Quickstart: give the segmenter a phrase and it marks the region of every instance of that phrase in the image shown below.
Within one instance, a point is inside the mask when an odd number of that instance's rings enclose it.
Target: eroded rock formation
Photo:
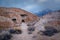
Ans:
[[[25,23],[31,22],[36,20],[38,20],[38,17],[32,14],[32,13],[26,11],[18,8],[5,8],[5,7],[0,7],[0,15],[1,17],[5,17],[5,18],[3,18],[2,20],[5,20],[6,17],[6,20],[8,20],[7,22],[5,21],[5,23],[0,20],[0,25],[1,25],[1,27],[4,26],[4,29],[5,27],[11,27],[12,26],[12,27],[17,27],[20,26],[20,25],[22,22],[25,22]],[[10,19],[10,21],[8,19]],[[11,26],[10,24],[12,24]],[[1,18],[0,19],[1,19]],[[10,23],[10,24],[9,24]]]

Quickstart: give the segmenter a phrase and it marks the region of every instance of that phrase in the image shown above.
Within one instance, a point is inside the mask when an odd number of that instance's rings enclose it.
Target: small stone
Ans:
[[[31,38],[36,38],[38,36],[34,36]]]
[[[10,40],[12,36],[13,35],[7,34],[5,34],[3,39],[1,40]]]
[[[32,34],[32,32],[28,32],[28,34]]]
[[[36,29],[34,27],[30,27],[29,26],[28,31],[34,31]]]
[[[13,34],[21,34],[23,32],[20,30],[10,30],[10,33]]]

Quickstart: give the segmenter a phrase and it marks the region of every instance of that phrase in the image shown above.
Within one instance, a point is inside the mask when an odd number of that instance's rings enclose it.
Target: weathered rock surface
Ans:
[[[6,19],[7,20],[9,21],[5,22],[7,21],[3,22],[0,21],[1,28],[3,24],[4,28],[7,27],[20,27],[20,24],[23,22],[27,23],[30,22],[37,20],[38,20],[38,17],[29,12],[26,11],[18,8],[10,8],[0,7],[0,16],[5,17],[6,17]],[[5,19],[4,17],[2,20],[5,20]],[[8,20],[9,18],[10,20]],[[8,22],[9,22],[9,23],[8,24]]]

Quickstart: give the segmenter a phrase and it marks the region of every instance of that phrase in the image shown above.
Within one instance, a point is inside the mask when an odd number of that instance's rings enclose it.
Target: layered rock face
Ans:
[[[18,27],[21,24],[21,18],[20,15],[17,14],[17,13],[11,12],[9,11],[8,7],[7,9],[6,8],[0,8],[0,15],[1,17],[5,17],[5,18],[3,18],[2,20],[6,20],[6,21],[0,21],[0,25],[1,25],[1,27],[6,28],[8,27],[9,28],[9,27]],[[11,26],[11,24],[13,25]],[[8,21],[7,21],[8,20]],[[11,22],[12,22],[12,23]],[[2,25],[1,25],[2,24]]]
[[[18,12],[18,13],[22,18],[22,20],[26,21],[24,22],[29,22],[39,20],[39,18],[35,15],[34,15],[31,13],[21,9],[11,8],[10,9],[16,12]]]
[[[8,27],[16,27],[21,26],[19,25],[23,22],[27,23],[33,21],[38,20],[38,17],[29,12],[26,11],[18,8],[8,8],[0,7],[0,15],[2,18],[0,21],[1,28],[3,26],[5,27],[3,28]],[[2,22],[1,20],[9,20],[6,22],[7,21]],[[11,24],[12,24],[12,25],[11,26]]]
[[[5,11],[6,12],[10,12],[15,14],[19,14],[25,22],[28,22],[38,20],[38,17],[29,12],[26,11],[18,8],[0,8],[1,12]]]

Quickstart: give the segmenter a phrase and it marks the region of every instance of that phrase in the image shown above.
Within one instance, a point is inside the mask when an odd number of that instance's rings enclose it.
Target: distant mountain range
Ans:
[[[40,11],[36,13],[35,14],[35,15],[40,16],[42,16],[49,13],[50,12],[51,12],[53,11],[49,9],[45,9],[47,10]]]

